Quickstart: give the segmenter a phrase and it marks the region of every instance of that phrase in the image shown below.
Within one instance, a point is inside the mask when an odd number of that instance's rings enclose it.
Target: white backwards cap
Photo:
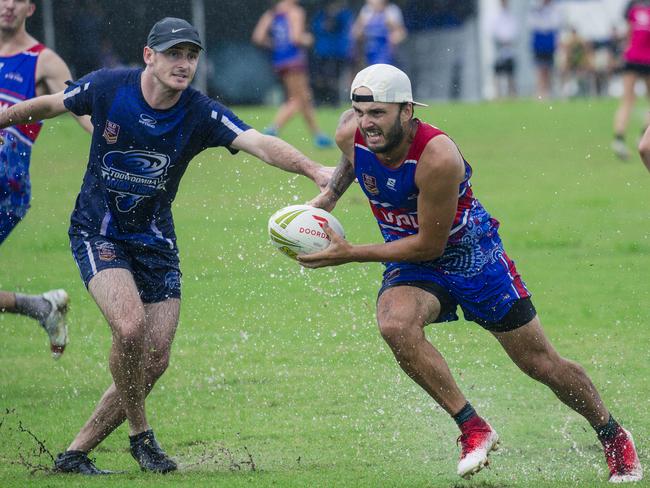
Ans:
[[[386,64],[374,64],[360,71],[355,77],[351,85],[350,98],[352,101],[365,102],[403,103],[409,102],[419,106],[427,106],[426,104],[418,103],[413,100],[411,84],[410,80],[404,72],[394,66]],[[354,93],[356,89],[361,87],[365,87],[371,91],[372,95],[358,95]]]

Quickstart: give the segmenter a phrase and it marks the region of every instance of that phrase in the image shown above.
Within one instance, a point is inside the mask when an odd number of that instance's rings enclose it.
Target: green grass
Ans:
[[[86,163],[88,137],[69,118],[48,122],[33,154],[33,209],[0,249],[0,289],[35,293],[64,285],[72,297],[70,345],[60,362],[50,360],[45,336],[28,318],[1,314],[0,401],[0,487],[128,486],[411,487],[515,487],[606,486],[606,465],[599,445],[587,422],[559,403],[550,392],[518,372],[488,333],[465,321],[429,327],[427,336],[440,349],[470,401],[500,431],[503,449],[493,455],[492,467],[466,483],[455,476],[457,430],[450,418],[401,372],[375,328],[374,303],[382,272],[379,264],[356,264],[314,271],[304,270],[272,249],[266,235],[267,217],[283,205],[304,202],[316,194],[309,180],[278,171],[242,154],[232,158],[225,150],[206,150],[188,169],[174,206],[183,270],[183,306],[171,366],[148,399],[149,417],[163,446],[186,468],[165,478],[140,473],[127,451],[127,431],[123,425],[95,451],[98,467],[125,470],[126,474],[95,480],[30,472],[19,460],[49,466],[48,455],[38,455],[36,443],[19,425],[36,435],[53,454],[66,448],[111,380],[106,361],[111,339],[107,325],[81,283],[67,243],[68,220]],[[609,147],[614,100],[548,103],[525,101],[485,104],[435,105],[417,114],[450,133],[474,168],[473,189],[488,210],[502,222],[501,232],[507,249],[532,292],[547,333],[561,353],[583,363],[614,415],[635,434],[642,462],[650,467],[650,385],[648,378],[650,303],[650,176],[638,160],[624,164],[613,159]],[[381,238],[360,189],[353,185],[335,211],[352,243],[376,242]],[[282,135],[313,158],[335,165],[337,152],[314,150],[301,121],[294,121]],[[261,128],[273,117],[273,108],[236,109],[241,118]],[[339,112],[323,110],[319,115],[323,126],[332,133]]]

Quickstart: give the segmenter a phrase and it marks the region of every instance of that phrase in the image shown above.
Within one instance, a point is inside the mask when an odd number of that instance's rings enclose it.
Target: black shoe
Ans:
[[[86,475],[103,475],[110,474],[113,472],[98,469],[90,459],[86,452],[71,450],[58,454],[54,464],[54,472],[59,473],[76,473]]]
[[[140,465],[142,471],[149,471],[159,473],[166,473],[177,469],[177,465],[160,447],[155,438],[152,430],[148,430],[134,436],[130,436],[130,451],[132,455]]]

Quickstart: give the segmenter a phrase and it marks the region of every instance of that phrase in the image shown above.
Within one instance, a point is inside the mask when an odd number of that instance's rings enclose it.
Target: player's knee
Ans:
[[[561,384],[566,378],[574,378],[578,376],[583,376],[586,374],[583,368],[577,363],[563,358],[556,354],[551,354],[542,353],[531,356],[530,360],[518,365],[524,372],[532,378],[545,384],[550,385]]]
[[[378,315],[378,324],[380,332],[385,341],[392,345],[396,345],[410,341],[414,334],[413,328],[415,327],[412,318],[395,312],[390,312]]]
[[[167,353],[157,354],[150,356],[147,364],[146,369],[148,380],[152,384],[160,378],[164,373],[169,366],[169,362],[170,356],[168,352]]]
[[[574,361],[562,358],[560,358],[561,362],[558,373],[559,378],[585,379],[586,379],[587,375],[586,370],[578,363]]]
[[[114,340],[117,340],[123,347],[136,347],[141,346],[144,340],[144,317],[135,316],[129,318],[118,320],[111,323],[113,331]]]
[[[557,367],[554,360],[548,354],[542,353],[528,355],[524,361],[521,361],[517,364],[523,372],[535,380],[545,383],[550,383],[555,375]]]

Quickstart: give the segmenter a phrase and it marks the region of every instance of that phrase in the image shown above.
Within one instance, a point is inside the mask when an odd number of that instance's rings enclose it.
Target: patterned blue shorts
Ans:
[[[389,288],[402,285],[416,286],[434,294],[441,301],[441,312],[436,322],[441,322],[458,320],[457,307],[460,306],[466,320],[476,322],[488,330],[499,331],[511,330],[528,322],[535,316],[534,308],[528,299],[531,295],[516,269],[515,264],[505,253],[497,233],[482,238],[479,243],[467,246],[459,246],[446,250],[442,258],[428,263],[387,263],[379,295]],[[518,301],[526,304],[524,314],[519,313],[514,323],[504,319]],[[523,307],[517,307],[518,311]]]

